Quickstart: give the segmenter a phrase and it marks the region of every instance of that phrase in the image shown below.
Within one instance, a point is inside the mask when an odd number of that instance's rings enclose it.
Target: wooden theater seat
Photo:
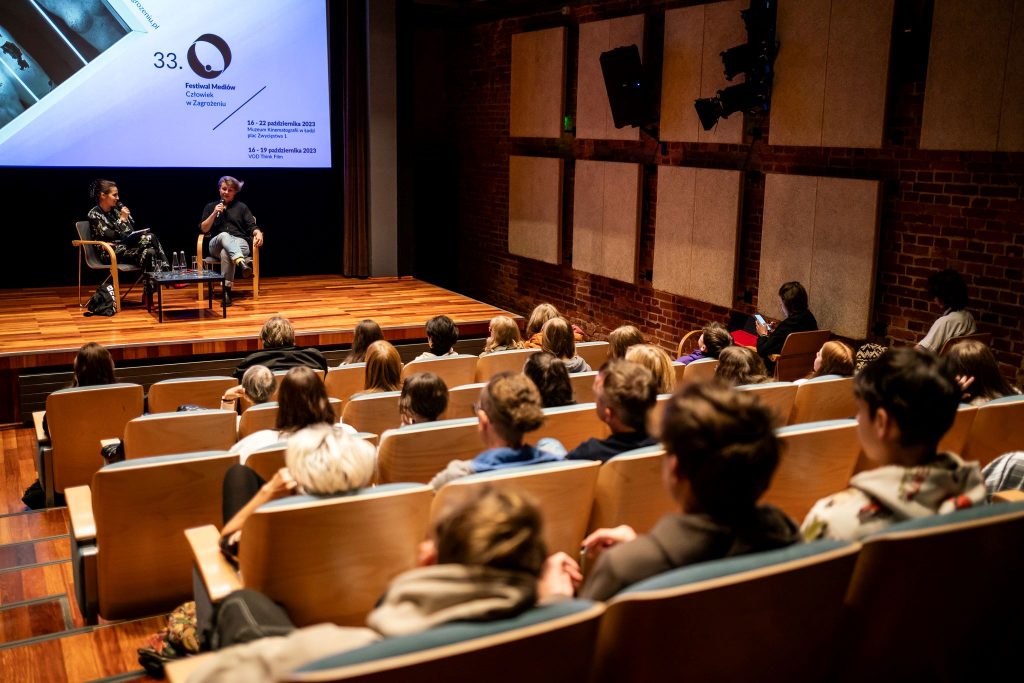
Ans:
[[[599,371],[595,371],[572,374],[570,376],[570,381],[573,391],[573,397],[576,403],[593,403],[596,399],[594,388],[594,383]]]
[[[434,359],[416,360],[407,363],[403,366],[401,375],[403,379],[420,372],[431,372],[438,375],[445,383],[449,387],[475,382],[477,357],[472,355],[458,354],[453,356],[447,356]]]
[[[831,336],[830,330],[817,330],[815,331],[795,332],[788,335],[779,354],[773,356],[775,363],[774,379],[778,381],[792,381],[807,376],[813,369],[814,358],[821,347]]]
[[[495,352],[478,357],[474,382],[486,382],[493,376],[502,372],[510,372],[517,373],[521,372],[526,361],[531,355],[540,351],[540,349],[532,348]]]
[[[610,346],[607,341],[591,341],[589,342],[580,342],[575,344],[576,354],[584,359],[593,370],[599,370],[609,358]]]
[[[970,429],[963,453],[965,459],[978,461],[983,467],[1003,453],[1024,449],[1024,395],[1013,395],[992,400],[980,406]]]
[[[339,399],[343,404],[348,401],[351,395],[362,391],[365,385],[365,363],[354,363],[328,369],[325,379],[325,386],[329,396]]]
[[[940,442],[938,448],[938,452],[951,452],[963,455],[972,426],[978,411],[978,407],[966,404],[961,404],[958,409],[952,425]]]
[[[367,393],[352,397],[343,406],[342,421],[354,427],[357,431],[378,434],[383,434],[386,430],[400,426],[401,420],[398,407],[400,395],[399,391],[387,392]]]
[[[242,439],[258,431],[268,429],[275,429],[279,409],[279,405],[275,400],[250,407],[243,412],[238,421],[238,438]],[[339,422],[343,412],[342,401],[332,396],[328,399],[336,418]]]
[[[788,424],[796,424],[836,419],[853,418],[857,412],[853,386],[853,377],[842,377],[831,375],[824,375],[799,384],[797,390]]]
[[[472,407],[479,399],[481,390],[486,386],[486,382],[478,382],[450,388],[448,396],[448,406],[444,414],[445,419],[454,419],[476,417]]]
[[[204,410],[182,412],[156,413],[135,418],[124,427],[124,456],[129,459],[189,452],[229,450],[236,440],[236,413],[228,410]]]
[[[282,440],[254,451],[249,455],[244,464],[253,470],[265,481],[269,481],[278,470],[286,466],[285,454],[287,446],[287,440]],[[366,440],[376,447],[376,435],[368,433],[360,433],[354,437]]]
[[[545,437],[556,438],[569,452],[588,438],[604,439],[610,435],[610,428],[597,417],[595,403],[590,403],[544,408],[544,424],[538,429],[529,433],[527,438],[532,442]]]
[[[427,483],[454,459],[471,459],[484,450],[478,431],[478,419],[474,417],[428,422],[385,431],[381,436],[378,452],[378,474],[380,482],[414,482]]]
[[[776,426],[784,426],[788,423],[794,401],[798,391],[798,386],[790,382],[767,382],[760,384],[753,384],[736,386],[737,390],[748,392],[756,396],[760,403],[772,412]]]
[[[162,380],[151,385],[147,398],[148,413],[175,412],[180,405],[195,405],[210,409],[219,409],[221,405],[221,398],[227,390],[238,385],[237,381],[230,377],[196,377]]]
[[[600,466],[588,531],[626,524],[641,533],[648,532],[662,516],[677,511],[677,507],[665,487],[662,476],[662,469],[665,452],[661,444],[620,453]]]
[[[682,381],[682,384],[705,382],[710,381],[715,375],[719,361],[712,358],[703,358],[692,362],[684,366],[682,373],[681,381],[677,376],[677,384]]]

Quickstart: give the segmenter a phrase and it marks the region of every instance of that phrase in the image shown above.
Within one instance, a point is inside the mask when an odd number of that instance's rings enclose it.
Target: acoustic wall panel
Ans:
[[[635,140],[639,139],[638,128],[628,126],[620,129],[615,129],[600,62],[601,53],[623,46],[636,44],[642,57],[643,49],[644,18],[642,14],[615,19],[584,23],[579,26],[576,138]]]
[[[742,173],[735,171],[660,166],[658,170],[658,196],[656,212],[653,283],[656,289],[725,307],[732,307],[737,268]]]
[[[640,168],[639,164],[578,160],[575,168],[573,244],[573,267],[578,270],[628,282],[634,282],[637,266],[639,231],[640,185]]]
[[[563,163],[561,159],[536,157],[510,156],[508,248],[511,254],[555,264],[561,263],[562,190]]]
[[[822,329],[829,329],[838,335],[859,339],[866,338],[870,319],[877,248],[880,185],[879,181],[768,174],[766,178],[761,247],[758,307],[765,314],[782,316],[776,292],[783,282],[799,280],[808,291],[810,306]]]
[[[779,0],[777,30],[781,47],[776,61],[769,134],[770,144],[787,145],[854,147],[881,147],[883,133],[891,27],[895,0]]]
[[[737,76],[731,83],[725,79],[720,52],[745,42],[747,35],[739,12],[750,4],[742,0],[727,1],[670,10],[665,13],[665,27],[660,136],[662,140],[673,140],[693,142],[738,143],[742,142],[743,114],[735,114],[726,119],[721,119],[715,128],[710,131],[703,130],[693,105],[697,98],[712,97],[721,89],[744,81],[744,76]]]
[[[1022,109],[1021,72],[1024,67],[1024,0],[935,0],[920,145],[923,149],[982,150],[1024,151],[1024,113]]]
[[[510,100],[510,135],[514,137],[536,137],[557,138],[561,136],[564,107],[565,75],[565,27],[548,29],[512,35],[511,95]]]

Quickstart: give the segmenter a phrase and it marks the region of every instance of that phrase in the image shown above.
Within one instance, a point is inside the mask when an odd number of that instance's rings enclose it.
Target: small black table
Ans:
[[[221,300],[222,310],[222,318],[226,318],[226,309],[224,294],[225,290],[224,286],[225,280],[223,274],[212,270],[186,270],[182,271],[162,271],[148,274],[148,278],[157,295],[157,305],[159,322],[163,323],[162,288],[184,283],[191,285],[206,283],[207,291],[208,308],[212,310],[213,302],[213,284],[220,282],[222,294]],[[152,295],[147,300],[147,311],[152,311]]]

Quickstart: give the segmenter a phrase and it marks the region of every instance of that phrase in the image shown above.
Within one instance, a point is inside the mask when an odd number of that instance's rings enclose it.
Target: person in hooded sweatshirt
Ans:
[[[858,434],[865,456],[879,466],[859,473],[850,480],[848,488],[816,502],[801,526],[806,540],[820,539],[859,540],[899,522],[953,511],[985,503],[986,495],[984,481],[977,463],[965,463],[955,454],[937,451],[938,442],[953,423],[961,395],[961,389],[947,359],[920,348],[897,348],[889,350],[856,375],[854,387],[857,406]]]
[[[582,569],[574,559],[560,551],[547,559],[539,588],[542,599],[578,592],[579,597],[604,601],[635,582],[676,568],[722,558],[785,547],[801,540],[796,524],[777,508],[756,503],[768,486],[779,461],[780,444],[773,430],[773,416],[752,394],[711,383],[686,384],[668,401],[661,428],[661,439],[666,451],[662,469],[663,482],[680,509],[663,517],[648,533],[639,535],[628,525],[596,530],[583,541],[584,562],[592,566],[581,586]]]
[[[542,328],[541,335],[541,347],[543,351],[551,353],[564,363],[569,373],[573,374],[592,371],[592,369],[584,359],[576,354],[574,334],[571,326],[564,318],[558,317],[547,321]]]

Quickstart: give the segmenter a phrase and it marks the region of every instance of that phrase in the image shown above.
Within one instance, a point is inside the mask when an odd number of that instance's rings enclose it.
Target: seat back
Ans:
[[[651,408],[647,419],[648,433],[656,437],[660,436],[661,429],[661,425],[665,410],[673,394],[659,394],[656,399],[655,405]]]
[[[588,531],[626,524],[642,533],[650,530],[661,517],[676,510],[677,506],[667,492],[662,477],[662,464],[665,454],[664,448],[659,444],[622,453],[608,460],[599,469]]]
[[[245,409],[238,421],[238,438],[241,439],[257,431],[268,429],[275,429],[279,408],[279,403],[274,400]],[[343,413],[342,401],[330,395],[329,399],[336,421],[340,421]]]
[[[987,346],[991,346],[992,338],[992,333],[977,333],[949,338],[943,344],[939,351],[940,355],[944,355],[951,347],[964,340],[975,340],[981,342]]]
[[[446,420],[407,426],[399,429],[389,429],[381,435],[378,453],[378,476],[380,482],[414,482],[427,483],[454,459],[471,459],[484,450],[478,431],[478,421],[476,417]]]
[[[226,410],[204,410],[184,412],[156,413],[135,418],[125,426],[124,437],[125,457],[129,459],[171,454],[230,449],[236,440],[236,413]]]
[[[403,366],[401,377],[404,379],[414,374],[422,372],[431,372],[437,375],[450,387],[475,382],[477,357],[472,355],[459,354],[452,356],[447,356],[435,359],[412,361]]]
[[[846,419],[783,427],[776,430],[777,435],[783,443],[780,461],[767,491],[762,498],[762,502],[774,504],[799,524],[817,500],[846,488],[850,477],[854,474],[861,448],[856,429],[856,420]]]
[[[854,417],[857,412],[853,386],[853,377],[821,376],[798,385],[788,423],[793,424]]]
[[[245,461],[245,465],[256,472],[263,480],[269,481],[280,468],[285,467],[285,453],[287,446],[287,441],[283,440],[258,449],[252,452]]]
[[[301,626],[328,621],[343,625],[363,625],[367,616],[393,577],[415,566],[417,545],[426,535],[432,492],[428,486],[416,484],[393,484],[331,497],[293,496],[273,501],[258,508],[244,524],[238,567],[246,587],[259,591],[282,606],[296,625]]]
[[[699,348],[699,339],[704,330],[698,329],[687,332],[680,340],[677,346],[676,353],[676,358],[691,354]]]
[[[935,515],[895,525],[865,540],[846,598],[850,634],[843,640],[850,647],[846,667],[853,680],[877,674],[884,669],[886,678],[909,680],[992,680],[996,670],[1005,673],[1006,662],[1017,653],[1024,634],[1024,623],[1016,612],[1002,604],[1001,596],[1016,594],[1024,568],[1024,503],[981,506],[945,515]]]
[[[548,408],[543,409],[545,417],[543,425],[537,430],[529,433],[529,439],[534,440],[546,437],[551,437],[559,440],[566,449],[571,451],[582,442],[590,438],[605,439],[611,434],[609,427],[597,417],[595,403],[589,403],[581,404]]]
[[[517,373],[521,372],[525,363],[529,356],[541,350],[537,348],[530,348],[496,352],[480,356],[477,362],[474,382],[487,382],[493,376],[502,372],[510,372]]]
[[[580,342],[575,344],[576,354],[584,359],[593,370],[599,370],[609,358],[610,346],[607,341],[591,341],[589,342]]]
[[[577,556],[582,541],[586,534],[600,463],[596,461],[566,461],[506,468],[462,477],[445,484],[436,494],[430,511],[433,521],[452,504],[475,491],[489,487],[519,491],[532,496],[542,513],[545,543],[549,553],[561,551]]]
[[[817,330],[815,331],[796,332],[788,335],[777,360],[775,368],[775,380],[780,381],[792,381],[807,376],[813,369],[814,358],[821,347],[829,338],[832,333],[828,330]]]
[[[951,452],[962,455],[965,451],[966,443],[978,411],[978,407],[966,404],[961,404],[958,409],[952,425],[940,442],[938,448],[939,452]]]
[[[593,681],[604,682],[677,680],[683,671],[688,681],[827,681],[845,593],[860,545],[823,541],[776,550],[708,562],[674,570],[632,585],[609,602],[599,630]]]
[[[450,389],[448,396],[448,406],[445,413],[446,419],[455,419],[471,417],[475,417],[472,406],[479,398],[481,389],[486,386],[486,382],[479,382],[458,386]]]
[[[126,619],[165,612],[192,597],[192,564],[190,551],[184,535],[185,528],[222,523],[221,493],[225,471],[239,460],[237,454],[211,452],[128,460],[103,467],[92,478],[92,498],[96,527],[99,612],[105,619]]]
[[[685,376],[685,365],[679,362],[673,361],[672,366],[672,370],[674,377],[674,385],[678,387],[682,385],[684,374]]]
[[[339,400],[344,404],[352,394],[362,391],[365,385],[365,363],[354,363],[334,368],[329,368],[325,380],[325,384],[328,395]]]
[[[995,399],[979,407],[968,436],[963,452],[965,459],[978,461],[983,467],[1000,455],[1011,451],[1024,450],[1024,408],[1024,394]]]
[[[143,413],[143,388],[136,384],[114,384],[110,385],[79,387],[58,390],[48,396],[46,402],[47,421],[53,452],[53,468],[52,477],[55,491],[62,492],[66,487],[90,484],[93,475],[104,463],[99,454],[101,439],[122,438],[127,422]]]
[[[382,435],[387,430],[399,426],[401,421],[398,406],[400,395],[400,391],[363,394],[352,398],[346,402],[343,408],[343,422],[352,426],[358,431]]]
[[[794,401],[798,391],[798,385],[788,382],[768,382],[761,384],[742,385],[735,387],[739,390],[751,393],[766,407],[771,411],[775,419],[776,426],[784,426],[788,424]]]
[[[174,412],[181,405],[188,404],[210,409],[219,409],[224,392],[239,384],[233,377],[198,377],[162,380],[151,385],[147,399],[148,412],[153,413]]]
[[[594,382],[599,371],[595,371],[572,374],[570,376],[570,381],[573,391],[573,397],[576,403],[593,403],[596,399],[594,388]]]
[[[109,268],[109,265],[102,263],[94,246],[90,245],[82,245],[80,249],[84,256],[86,264],[90,269],[99,270],[105,270]],[[94,240],[91,234],[91,226],[89,220],[77,221],[75,224],[78,239],[86,241]]]
[[[710,381],[715,375],[719,363],[718,359],[710,358],[704,358],[691,362],[683,367],[681,382],[684,384]],[[677,383],[680,381],[677,374]]]
[[[359,681],[381,683],[412,681],[488,681],[492,683],[518,683],[536,676],[542,662],[544,680],[587,681],[591,669],[599,620],[605,606],[581,600],[567,600],[533,608],[514,617],[492,621],[447,623],[413,635],[394,637],[307,664],[285,677],[284,681]]]

